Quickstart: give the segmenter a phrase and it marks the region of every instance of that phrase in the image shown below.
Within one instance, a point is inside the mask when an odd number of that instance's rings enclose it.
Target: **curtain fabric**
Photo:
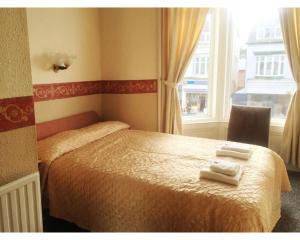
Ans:
[[[287,53],[289,62],[294,79],[297,85],[297,90],[294,94],[291,101],[288,112],[284,128],[281,155],[285,162],[291,164],[296,167],[300,168],[300,90],[300,24],[300,8],[285,8],[280,10],[280,16],[281,24],[285,46]]]
[[[192,54],[196,47],[202,29],[204,25],[208,9],[204,8],[170,8],[162,10],[162,29],[161,36],[162,56],[161,60],[162,64],[161,73],[161,117],[160,121],[161,127],[161,131],[166,133],[179,134],[182,132],[181,114],[180,105],[178,97],[177,86],[183,78],[186,69],[191,58]]]

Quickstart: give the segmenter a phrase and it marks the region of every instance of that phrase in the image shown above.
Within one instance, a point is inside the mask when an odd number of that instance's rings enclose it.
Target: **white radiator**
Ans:
[[[42,221],[41,198],[40,189],[39,173],[37,172],[0,187],[0,232],[43,232]]]

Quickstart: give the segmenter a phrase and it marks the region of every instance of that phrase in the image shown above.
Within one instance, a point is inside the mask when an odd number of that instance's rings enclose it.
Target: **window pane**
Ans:
[[[264,31],[263,29],[259,28],[256,30],[256,39],[259,40],[263,39]]]
[[[279,75],[279,56],[274,56],[273,71],[273,75],[275,76]]]
[[[265,70],[264,72],[265,68],[265,61],[264,63],[265,59],[264,57],[260,57],[260,61],[261,59],[260,64],[260,68],[259,75],[264,76],[262,75],[266,75],[264,74]]]
[[[280,67],[280,75],[283,75],[284,73],[284,57],[282,54],[281,58]]]
[[[279,70],[279,66],[278,61],[276,62],[275,60],[274,64],[273,73],[274,76],[277,76],[279,71],[277,70]]]
[[[201,75],[205,75],[205,63],[203,62],[201,62],[201,69],[200,73]]]
[[[199,57],[195,57],[192,61],[193,67],[193,75],[195,75],[199,74],[199,66],[200,68],[199,64],[200,66]]]
[[[280,27],[277,27],[276,30],[276,39],[282,39],[282,35]]]
[[[271,37],[271,29],[270,28],[266,28],[265,30],[265,34],[264,38],[266,39],[270,39]]]
[[[257,15],[255,20],[248,25],[242,24],[251,18],[247,12],[238,14],[239,18],[232,17],[236,22],[232,25],[237,27],[237,33],[234,37],[237,43],[236,48],[241,52],[246,52],[246,54],[240,54],[238,61],[239,63],[244,62],[242,69],[240,64],[235,64],[238,66],[234,71],[232,76],[236,76],[236,72],[245,71],[243,78],[239,78],[240,84],[236,85],[234,78],[230,79],[232,92],[231,95],[231,103],[236,105],[259,106],[271,107],[272,118],[285,118],[290,100],[295,88],[295,86],[290,69],[283,64],[287,61],[281,31],[277,8],[264,13],[261,17]],[[259,33],[264,31],[263,38],[258,41]],[[240,18],[245,17],[245,21]]]
[[[259,70],[260,64],[259,57],[256,57],[256,75],[259,75]]]
[[[267,59],[266,66],[266,75],[269,76],[271,75],[272,62],[272,58],[273,57],[269,56],[265,59]]]
[[[206,18],[206,21],[203,30],[201,34],[200,39],[190,64],[185,74],[183,82],[179,85],[178,90],[181,107],[182,115],[185,118],[197,118],[206,117],[208,114],[208,107],[207,103],[208,99],[208,93],[209,71],[209,57],[211,45],[211,13],[209,13]]]

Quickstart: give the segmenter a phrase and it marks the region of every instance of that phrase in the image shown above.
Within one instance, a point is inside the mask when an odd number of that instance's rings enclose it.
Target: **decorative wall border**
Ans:
[[[34,109],[33,98],[32,96],[26,96],[24,97],[18,97],[12,98],[0,99],[0,132],[6,131],[19,128],[35,125]]]
[[[98,94],[126,94],[149,93],[157,93],[157,79],[148,79],[146,80],[107,80],[89,81],[77,82],[63,83],[41,84],[37,84],[33,85],[33,93],[35,102],[67,98],[87,95]]]
[[[109,94],[128,94],[149,93],[156,93],[157,91],[157,81],[156,79],[153,79],[149,80],[107,80],[99,81],[100,83],[100,93]]]
[[[84,82],[78,82],[62,83],[40,84],[33,85],[33,92],[34,100],[35,102],[66,98],[88,95],[97,94],[99,93],[99,88],[100,84],[98,83],[101,81],[88,81]]]

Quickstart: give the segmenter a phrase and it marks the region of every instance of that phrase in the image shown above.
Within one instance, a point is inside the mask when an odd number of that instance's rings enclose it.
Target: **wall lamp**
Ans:
[[[77,56],[65,53],[46,53],[45,56],[50,66],[48,67],[51,69],[56,73],[59,71],[68,69],[72,64],[76,57]]]
[[[72,64],[74,60],[76,57],[75,55],[71,55],[64,53],[55,53],[54,55],[53,53],[51,58],[52,58],[54,62],[52,66],[53,71],[56,73],[61,70],[65,70],[69,68]]]

